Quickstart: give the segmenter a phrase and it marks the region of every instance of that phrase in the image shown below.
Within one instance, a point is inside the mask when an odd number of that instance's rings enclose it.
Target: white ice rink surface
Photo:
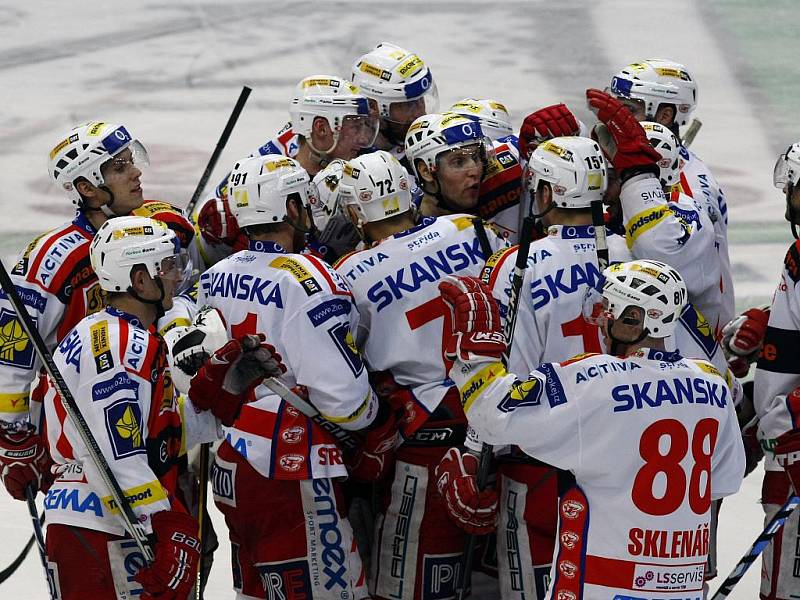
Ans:
[[[6,259],[34,235],[69,218],[74,208],[53,187],[46,173],[46,158],[50,149],[72,125],[89,120],[120,120],[148,147],[152,164],[143,175],[144,195],[183,206],[191,194],[243,84],[253,87],[251,98],[210,182],[215,183],[231,165],[267,140],[286,121],[288,101],[297,79],[315,73],[346,75],[352,60],[381,40],[391,40],[422,55],[433,71],[444,107],[465,96],[498,98],[509,106],[517,126],[530,110],[564,100],[584,121],[593,122],[582,100],[586,87],[606,87],[614,71],[635,59],[666,56],[687,64],[700,84],[700,106],[694,115],[704,122],[693,148],[710,166],[728,194],[732,260],[740,305],[770,298],[789,239],[780,193],[770,185],[776,153],[787,146],[799,132],[772,131],[765,107],[739,70],[737,39],[727,34],[713,7],[726,4],[673,0],[657,9],[663,18],[644,20],[635,13],[646,3],[633,1],[578,1],[340,2],[127,2],[1,1],[0,6],[0,174],[0,254]],[[746,481],[740,494],[725,501],[720,524],[720,574],[728,573],[762,527],[759,470]],[[0,570],[16,556],[31,532],[25,505],[11,501],[0,493]],[[44,599],[48,595],[35,551],[16,574],[0,587],[2,600]],[[228,549],[219,550],[206,598],[231,598]],[[758,566],[739,585],[732,598],[757,598]],[[797,56],[798,42],[786,39],[787,56]],[[224,538],[224,523],[212,508],[217,527]]]

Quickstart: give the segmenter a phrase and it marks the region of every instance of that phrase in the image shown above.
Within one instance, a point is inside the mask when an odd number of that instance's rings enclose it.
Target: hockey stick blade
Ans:
[[[780,530],[789,516],[800,504],[800,496],[792,496],[777,512],[751,546],[710,600],[721,600],[729,596],[735,586],[742,578],[752,564]]]
[[[36,540],[36,535],[32,534],[30,538],[19,554],[7,567],[0,571],[0,584],[7,580],[10,576],[14,574],[25,559]],[[40,523],[44,524],[45,520],[45,514],[43,511],[39,519]]]
[[[694,118],[692,121],[684,136],[682,141],[682,145],[687,149],[692,144],[701,127],[702,127],[702,122],[698,119]]]

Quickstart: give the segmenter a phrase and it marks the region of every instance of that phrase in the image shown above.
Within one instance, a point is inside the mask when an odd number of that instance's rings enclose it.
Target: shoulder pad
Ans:
[[[577,355],[576,355],[569,359],[560,363],[559,363],[561,367],[566,366],[594,356],[600,356],[600,353],[582,353]]]
[[[792,280],[796,283],[800,280],[800,240],[796,240],[789,248],[784,260],[784,264],[787,272]]]
[[[709,362],[704,360],[698,359],[688,359],[693,363],[702,371],[708,374],[715,375],[718,377],[725,379],[723,376],[716,367]]]
[[[474,222],[477,218],[472,216],[462,215],[445,215],[444,218],[447,218],[450,222],[454,224],[459,231],[466,229],[473,226]]]
[[[364,250],[353,250],[348,252],[337,259],[333,264],[333,269],[337,269],[343,264],[351,257],[358,253]]]

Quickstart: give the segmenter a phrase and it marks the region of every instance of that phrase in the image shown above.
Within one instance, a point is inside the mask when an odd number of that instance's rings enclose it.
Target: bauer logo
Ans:
[[[110,440],[114,457],[119,459],[138,454],[145,454],[145,449],[142,433],[141,422],[141,410],[137,402],[132,399],[122,399],[104,408],[106,429]]]

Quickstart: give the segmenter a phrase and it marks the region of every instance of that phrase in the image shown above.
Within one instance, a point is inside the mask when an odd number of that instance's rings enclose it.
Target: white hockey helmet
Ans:
[[[607,168],[602,150],[596,142],[588,138],[568,136],[570,137],[558,137],[542,142],[532,153],[525,172],[525,185],[531,195],[536,192],[541,181],[550,182],[553,201],[556,207],[573,209],[590,207],[592,201],[602,200],[607,186]]]
[[[48,172],[57,186],[66,191],[74,203],[80,205],[81,197],[75,187],[75,181],[81,176],[98,188],[106,182],[100,167],[126,149],[130,147],[133,161],[138,168],[149,164],[148,154],[144,147],[137,139],[133,138],[124,125],[117,123],[91,122],[76,126],[58,142],[49,153]]]
[[[229,178],[229,196],[232,200],[232,209],[240,227],[283,222],[287,218],[286,202],[290,195],[297,194],[303,208],[307,208],[314,193],[308,174],[296,160],[280,155],[264,155],[244,158],[235,164]]]
[[[131,269],[138,264],[144,265],[152,278],[168,278],[176,281],[180,280],[187,262],[187,254],[181,250],[179,241],[174,232],[161,222],[147,217],[131,216],[123,216],[110,219],[99,228],[90,246],[90,259],[92,267],[98,277],[101,288],[109,292],[124,292],[131,286]]]
[[[786,191],[789,183],[792,187],[796,187],[800,178],[800,142],[796,142],[779,156],[774,168],[773,177],[773,182],[776,188]]]
[[[640,307],[644,313],[644,329],[647,335],[654,338],[663,338],[672,334],[687,301],[688,293],[680,273],[665,263],[649,260],[635,260],[630,262],[614,264],[603,271],[604,278],[602,292],[603,310],[616,320],[620,319],[628,306]]]
[[[423,114],[432,113],[438,111],[438,92],[430,70],[419,56],[391,43],[381,42],[374,49],[358,58],[353,65],[350,78],[363,94],[377,103],[380,117],[391,121],[391,104],[409,102],[422,98],[424,102]]]
[[[420,175],[417,169],[417,161],[423,160],[433,172],[437,169],[437,158],[444,152],[477,145],[486,164],[492,158],[494,151],[493,143],[483,133],[479,122],[455,113],[448,113],[424,115],[414,121],[408,129],[405,140],[405,152],[416,177],[420,180]]]
[[[657,150],[662,157],[658,162],[661,185],[668,188],[680,182],[680,173],[684,163],[680,155],[680,142],[671,130],[667,127],[658,123],[644,120],[641,124],[652,147]]]
[[[345,212],[340,197],[339,188],[346,162],[340,159],[336,159],[331,162],[314,177],[312,181],[316,189],[316,196],[309,199],[314,225],[316,230],[315,237],[318,242],[333,249],[336,254],[340,256],[352,250],[359,242],[360,238],[353,224]]]
[[[646,119],[653,120],[660,105],[669,104],[676,106],[675,122],[680,126],[687,124],[697,104],[698,92],[697,85],[684,65],[669,60],[649,59],[639,62],[633,63],[625,67],[612,78],[610,91],[619,98],[640,101],[644,104]]]
[[[510,121],[510,115],[505,105],[493,99],[485,99],[465,98],[453,104],[447,111],[460,114],[479,122],[483,133],[492,140],[497,140],[514,134]]]
[[[314,120],[318,117],[325,118],[334,135],[333,144],[330,149],[314,149],[320,152],[329,152],[334,149],[342,132],[352,130],[352,135],[356,136],[361,147],[368,147],[373,144],[378,132],[378,121],[370,113],[367,97],[353,84],[340,77],[325,75],[314,75],[303,79],[297,84],[294,95],[290,103],[289,111],[293,130],[304,137],[307,142],[311,144],[311,136]]]
[[[394,156],[385,151],[378,151],[358,157],[345,164],[343,177],[339,186],[340,199],[344,205],[353,207],[358,216],[357,226],[361,227],[364,223],[379,221],[401,214],[411,209],[412,199],[410,178],[405,169]]]

